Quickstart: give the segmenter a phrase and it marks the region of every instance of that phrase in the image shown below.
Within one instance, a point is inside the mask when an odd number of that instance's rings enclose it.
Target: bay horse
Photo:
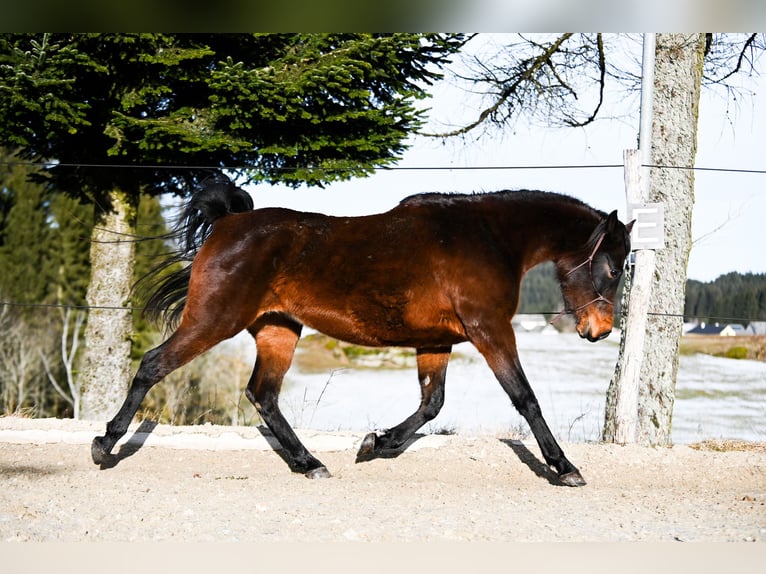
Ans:
[[[520,414],[526,419],[545,459],[564,485],[578,486],[586,484],[578,469],[569,461],[551,433],[519,361],[511,319],[517,308],[524,272],[544,261],[554,261],[567,314],[573,314],[579,336],[593,342],[607,337],[613,326],[613,302],[630,244],[630,225],[619,222],[616,210],[607,215],[572,197],[548,192],[521,190],[468,195],[432,193],[410,196],[386,213],[356,217],[337,217],[278,208],[253,209],[252,197],[225,177],[203,183],[187,203],[178,232],[184,243],[177,259],[189,258],[193,262],[160,282],[147,304],[149,312],[179,325],[165,342],[145,354],[122,407],[92,444],[92,460],[106,465],[149,389],[167,375],[220,342],[246,329],[256,340],[257,359],[245,393],[282,448],[281,454],[291,470],[313,478],[330,477],[328,469],[305,448],[279,409],[278,396],[304,324],[333,338],[360,345],[416,348],[421,401],[416,411],[401,423],[383,432],[366,434],[358,451],[357,463],[402,447],[424,423],[434,418],[443,406],[446,370],[452,346],[468,340],[481,353]]]

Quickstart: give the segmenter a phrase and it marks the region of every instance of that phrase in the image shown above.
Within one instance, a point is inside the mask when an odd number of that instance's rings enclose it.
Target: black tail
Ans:
[[[179,243],[179,248],[165,261],[138,281],[143,287],[142,291],[150,292],[144,308],[144,314],[151,320],[157,323],[163,322],[171,328],[178,324],[184,308],[191,271],[191,262],[199,249],[212,230],[213,223],[219,218],[227,214],[244,212],[253,209],[253,201],[249,194],[237,186],[226,177],[219,174],[203,181],[193,194],[180,215],[174,231],[170,237]]]

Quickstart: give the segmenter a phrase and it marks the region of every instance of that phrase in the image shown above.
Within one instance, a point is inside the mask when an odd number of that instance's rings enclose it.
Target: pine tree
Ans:
[[[0,144],[18,147],[25,158],[53,160],[44,174],[59,189],[89,200],[96,209],[91,248],[92,275],[86,301],[91,308],[87,329],[88,345],[82,368],[85,381],[84,418],[107,419],[122,399],[129,378],[130,316],[127,308],[134,255],[132,241],[140,193],[158,195],[169,191],[184,195],[212,171],[230,167],[257,180],[317,185],[371,173],[376,168],[394,163],[405,148],[407,136],[421,125],[422,112],[415,108],[414,100],[425,97],[427,85],[440,76],[435,69],[463,45],[461,35],[413,34],[0,34]]]
[[[93,224],[93,208],[63,193],[54,193],[50,200],[50,231],[51,239],[49,245],[50,257],[55,275],[49,298],[61,305],[84,306],[85,296],[90,274],[90,265],[88,255]]]

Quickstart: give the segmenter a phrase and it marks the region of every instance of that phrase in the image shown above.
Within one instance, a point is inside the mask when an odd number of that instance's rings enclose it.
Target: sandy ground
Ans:
[[[120,542],[137,541],[268,541],[311,542],[352,541],[398,542],[413,541],[602,541],[694,541],[725,542],[766,541],[766,445],[749,444],[742,450],[719,452],[688,447],[656,448],[595,444],[562,444],[569,458],[578,466],[589,485],[579,488],[560,487],[541,461],[535,441],[510,441],[500,437],[428,436],[414,442],[399,457],[354,464],[355,451],[364,433],[298,433],[334,475],[332,479],[312,480],[291,473],[257,429],[221,427],[136,427],[115,450],[120,459],[115,467],[101,470],[90,461],[89,441],[104,425],[66,420],[36,420],[0,417],[0,541]]]

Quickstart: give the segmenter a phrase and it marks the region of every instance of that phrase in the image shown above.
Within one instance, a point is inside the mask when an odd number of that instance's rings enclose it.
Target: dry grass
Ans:
[[[737,336],[731,337],[712,335],[687,335],[682,338],[680,346],[680,353],[687,355],[700,353],[723,357],[748,359],[753,360],[766,361],[766,336],[762,335],[752,336]]]
[[[762,453],[766,452],[766,443],[727,439],[711,439],[689,445],[693,449],[703,451],[728,452],[739,451],[754,452],[758,452]]]

